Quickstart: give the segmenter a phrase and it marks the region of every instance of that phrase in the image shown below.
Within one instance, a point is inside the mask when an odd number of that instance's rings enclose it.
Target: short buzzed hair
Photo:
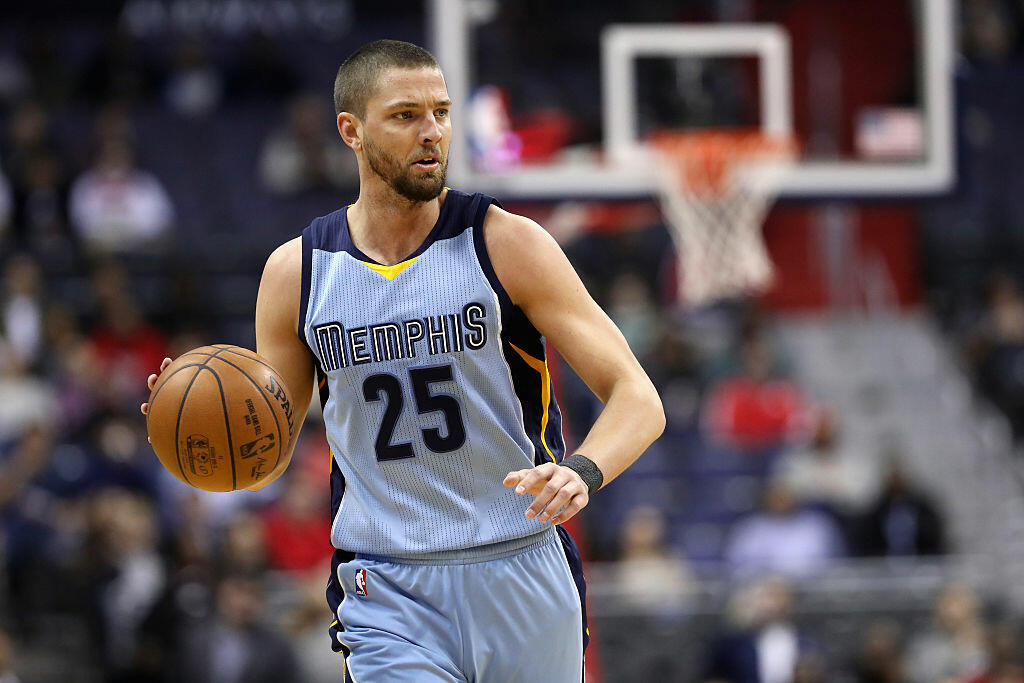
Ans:
[[[374,94],[381,72],[388,68],[440,68],[432,54],[423,48],[414,44],[402,41],[384,39],[371,42],[359,48],[342,63],[338,70],[334,87],[334,99],[336,115],[344,111],[352,113],[361,119],[365,118],[367,101]]]

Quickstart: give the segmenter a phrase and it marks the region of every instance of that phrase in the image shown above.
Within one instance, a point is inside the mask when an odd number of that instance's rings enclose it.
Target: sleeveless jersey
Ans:
[[[356,248],[350,237],[346,208],[314,220],[302,235],[302,291],[299,332],[315,358],[327,438],[332,454],[331,472],[332,544],[346,552],[388,557],[424,559],[473,556],[473,552],[519,544],[548,527],[523,515],[533,496],[519,496],[501,484],[507,472],[561,459],[564,451],[559,410],[551,390],[543,339],[499,283],[485,249],[482,223],[493,198],[448,190],[435,225],[423,244],[403,262],[390,266],[379,265]]]

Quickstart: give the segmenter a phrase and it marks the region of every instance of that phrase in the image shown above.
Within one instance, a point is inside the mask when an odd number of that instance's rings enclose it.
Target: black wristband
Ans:
[[[602,487],[604,480],[603,474],[598,466],[591,460],[585,456],[577,453],[564,458],[559,465],[569,468],[578,474],[588,487],[588,492],[591,494]]]

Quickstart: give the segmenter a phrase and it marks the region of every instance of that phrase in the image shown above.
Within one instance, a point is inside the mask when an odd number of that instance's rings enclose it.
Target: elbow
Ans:
[[[666,427],[666,418],[663,404],[657,390],[648,377],[644,376],[633,385],[632,397],[637,417],[636,424],[638,428],[638,434],[642,434],[647,437],[648,445],[662,435]]]
[[[652,434],[651,442],[658,438],[664,433],[666,426],[666,418],[663,403],[655,387],[651,383],[648,398],[649,405],[647,412],[651,424]]]

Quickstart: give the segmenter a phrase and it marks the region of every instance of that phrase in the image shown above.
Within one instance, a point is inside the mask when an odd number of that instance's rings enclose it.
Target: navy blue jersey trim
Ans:
[[[498,278],[486,248],[484,233],[484,225],[487,212],[492,204],[501,208],[501,204],[494,198],[478,193],[474,198],[472,206],[473,213],[471,225],[473,230],[474,247],[478,260],[487,280],[497,295],[503,311],[510,312],[515,308],[507,292]]]
[[[305,343],[306,339],[305,330],[306,315],[309,302],[311,283],[313,239],[312,232],[313,226],[312,224],[302,231],[301,240],[301,277],[299,311],[297,330],[298,335]]]
[[[584,576],[581,556],[575,543],[568,531],[562,525],[557,525],[556,529],[573,579],[578,591],[581,603],[582,613],[582,623],[583,647],[585,652],[590,640],[588,629],[586,602],[586,581]]]
[[[345,224],[345,218],[348,206],[314,219],[309,227],[312,239],[311,248],[324,251],[335,252],[345,250],[345,243],[349,237],[346,230],[341,229]]]
[[[500,208],[500,203],[492,197],[482,194],[475,194],[471,204],[474,248],[481,268],[492,289],[498,297],[503,322],[502,329],[503,337],[536,358],[544,359],[545,355],[543,339],[522,310],[514,304],[498,277],[486,248],[484,225],[487,212],[492,203]]]
[[[554,387],[552,387],[551,400],[548,413],[548,422],[545,437],[548,445],[558,463],[565,457],[565,449],[564,438],[562,432],[562,416],[555,396]]]
[[[326,589],[326,598],[335,620],[329,628],[331,639],[332,649],[336,652],[340,652],[347,658],[351,653],[348,647],[339,640],[338,635],[346,630],[341,620],[338,611],[345,597],[345,591],[339,580],[338,566],[355,559],[355,554],[341,549],[336,549],[332,556],[331,563],[331,572]],[[345,479],[338,465],[332,449],[330,467],[330,512],[332,523],[336,519],[346,487]],[[320,398],[322,405],[326,405],[329,395],[327,383],[323,382],[320,386]],[[318,368],[318,378],[325,378]]]
[[[502,341],[502,354],[511,376],[513,390],[521,406],[524,430],[534,448],[534,464],[539,465],[549,461],[541,436],[542,412],[542,402],[541,398],[543,378],[520,357],[507,341]]]
[[[315,379],[318,383],[319,397],[322,411],[326,409],[326,404],[329,398],[329,384],[326,374],[320,365],[318,360],[314,354],[316,368],[315,373]]]
[[[332,556],[330,567],[331,571],[326,588],[326,596],[328,605],[331,609],[334,621],[329,628],[332,650],[336,652],[340,652],[347,658],[350,654],[350,649],[339,640],[338,634],[345,632],[345,628],[339,617],[338,610],[345,597],[345,591],[338,578],[338,567],[343,564],[354,560],[354,554],[337,549]]]
[[[476,195],[471,195],[449,188],[441,206],[437,220],[428,235],[416,250],[398,262],[406,261],[422,254],[435,242],[456,237],[472,225],[467,211]],[[351,207],[347,206],[314,220],[309,227],[312,235],[312,248],[330,252],[345,252],[364,262],[384,266],[360,250],[352,240],[349,228],[347,211]]]
[[[346,483],[345,478],[338,465],[336,457],[331,449],[330,476],[330,518],[333,523],[336,518],[339,511],[346,487]],[[322,405],[325,407],[329,397],[328,382],[324,381],[320,387],[320,397]]]

